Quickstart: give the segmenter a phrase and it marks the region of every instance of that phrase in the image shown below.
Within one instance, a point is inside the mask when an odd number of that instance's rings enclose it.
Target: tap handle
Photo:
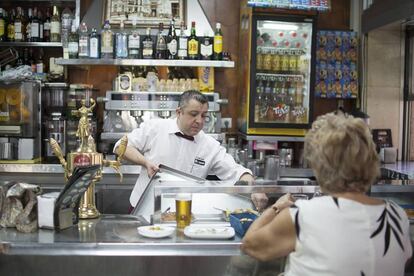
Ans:
[[[53,152],[58,158],[65,172],[65,177],[66,179],[69,177],[69,173],[67,169],[67,163],[63,156],[63,154],[61,148],[56,140],[52,138],[51,137],[49,142]]]
[[[120,146],[119,144],[117,152],[118,154],[117,161],[120,162],[123,158],[123,156],[126,150],[128,143],[128,139],[127,135],[124,135],[121,139]]]

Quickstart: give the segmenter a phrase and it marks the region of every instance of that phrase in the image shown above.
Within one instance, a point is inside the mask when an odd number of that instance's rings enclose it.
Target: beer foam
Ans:
[[[175,199],[178,200],[184,201],[188,201],[192,200],[192,194],[190,193],[177,193]]]

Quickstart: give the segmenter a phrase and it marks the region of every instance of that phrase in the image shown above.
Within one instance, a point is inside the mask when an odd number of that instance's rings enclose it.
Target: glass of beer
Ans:
[[[178,193],[180,194],[176,194],[175,203],[176,201],[176,216],[177,228],[182,229],[191,224],[191,212],[192,198],[192,194],[188,193]]]

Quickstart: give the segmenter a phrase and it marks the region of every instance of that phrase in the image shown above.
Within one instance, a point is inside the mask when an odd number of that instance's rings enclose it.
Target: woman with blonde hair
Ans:
[[[370,197],[366,193],[380,174],[379,160],[369,128],[362,120],[341,114],[337,115],[331,113],[320,117],[315,121],[305,138],[305,155],[313,171],[324,196],[314,198],[310,200],[295,200],[288,194],[283,196],[270,208],[265,211],[252,225],[244,237],[241,249],[248,254],[260,260],[267,260],[289,255],[285,276],[304,275],[337,275],[379,276],[404,275],[404,268],[412,253],[412,248],[409,231],[409,221],[403,209],[391,201]]]

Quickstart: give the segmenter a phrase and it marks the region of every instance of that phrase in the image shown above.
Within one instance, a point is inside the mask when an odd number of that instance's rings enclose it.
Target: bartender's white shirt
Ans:
[[[299,200],[295,202],[295,207],[290,207],[290,214],[295,226],[297,236],[295,250],[290,254],[287,268],[285,274],[287,276],[334,276],[403,276],[406,262],[412,255],[412,248],[409,230],[409,222],[404,210],[392,201],[388,201],[380,205],[368,205],[344,198],[336,198],[329,195],[308,200]]]
[[[215,175],[222,180],[231,180],[236,181],[245,173],[251,173],[251,171],[236,163],[234,159],[228,154],[218,141],[201,131],[195,136],[193,141],[175,135],[176,132],[180,132],[176,119],[153,119],[146,122],[142,123],[140,127],[132,131],[128,136],[128,146],[134,147],[140,151],[146,159],[156,164],[162,164],[193,175],[201,178],[205,178],[209,175]],[[132,192],[130,198],[131,205],[135,206],[139,200],[149,182],[147,171],[143,167]],[[114,150],[119,145],[120,141],[115,144]]]

